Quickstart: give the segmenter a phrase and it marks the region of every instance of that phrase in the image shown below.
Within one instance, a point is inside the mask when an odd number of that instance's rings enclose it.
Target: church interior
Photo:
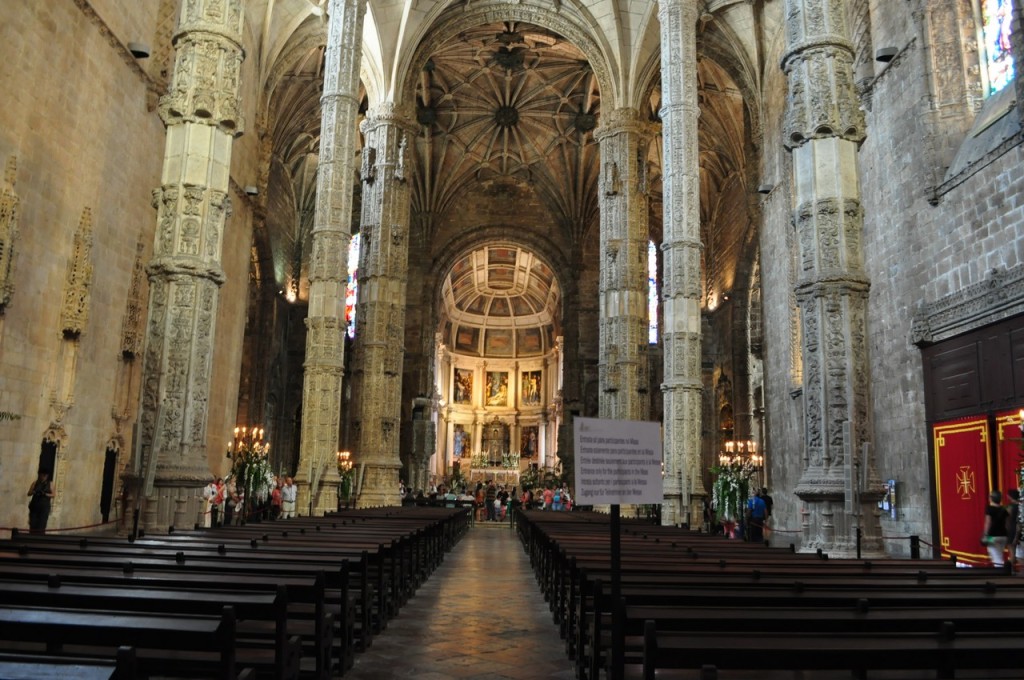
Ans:
[[[191,525],[204,511],[203,486],[232,472],[241,427],[259,431],[268,468],[297,482],[299,514],[399,504],[399,484],[426,490],[446,481],[498,478],[520,488],[525,474],[573,477],[573,418],[658,422],[662,432],[663,524],[700,528],[719,476],[736,469],[771,492],[776,539],[801,551],[903,557],[917,535],[934,555],[984,563],[977,539],[989,491],[1020,487],[1024,386],[1024,81],[1015,78],[1014,56],[1024,52],[1020,2],[989,0],[60,0],[0,6],[0,165],[0,490],[20,500],[40,469],[50,473],[55,492],[48,528],[124,531],[134,510],[148,531]],[[0,507],[0,526],[25,527],[26,507],[20,501]]]

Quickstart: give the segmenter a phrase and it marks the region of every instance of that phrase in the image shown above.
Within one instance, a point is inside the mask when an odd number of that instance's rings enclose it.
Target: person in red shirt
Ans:
[[[550,486],[547,486],[543,492],[543,509],[548,510],[552,509],[553,500],[554,492]]]

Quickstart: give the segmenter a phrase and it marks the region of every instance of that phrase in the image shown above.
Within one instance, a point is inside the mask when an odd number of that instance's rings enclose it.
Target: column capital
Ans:
[[[413,110],[409,105],[388,101],[374,105],[367,110],[365,119],[360,124],[361,131],[365,134],[370,130],[381,125],[395,125],[409,132],[416,132],[418,127]]]
[[[659,126],[655,123],[644,119],[638,110],[630,107],[624,107],[608,111],[602,111],[600,121],[600,126],[593,131],[594,137],[599,143],[611,136],[626,133],[632,133],[650,138],[656,134]]]
[[[860,144],[865,137],[866,125],[854,82],[854,49],[848,38],[845,13],[841,0],[786,0],[786,25],[787,49],[780,64],[787,76],[789,92],[784,127],[784,144],[790,149],[802,146],[810,140],[836,137]]]

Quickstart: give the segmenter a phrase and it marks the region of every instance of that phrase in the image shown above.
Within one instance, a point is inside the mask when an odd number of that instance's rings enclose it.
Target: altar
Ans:
[[[520,471],[516,469],[481,467],[474,467],[469,470],[468,478],[468,487],[471,492],[476,487],[477,483],[485,483],[490,480],[494,481],[496,485],[502,485],[509,489],[519,486]]]

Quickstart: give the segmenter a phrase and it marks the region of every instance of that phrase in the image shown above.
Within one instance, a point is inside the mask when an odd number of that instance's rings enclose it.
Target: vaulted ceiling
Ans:
[[[494,182],[526,183],[547,208],[562,243],[578,244],[598,223],[599,152],[592,134],[609,99],[599,89],[594,70],[577,46],[553,30],[521,21],[491,21],[465,29],[439,43],[423,64],[416,64],[415,115],[421,129],[414,148],[413,209],[439,217],[455,209],[467,194],[483,191]],[[261,0],[263,15],[264,125],[271,152],[266,169],[266,242],[271,262],[264,268],[281,288],[293,287],[300,300],[305,298],[309,239],[314,213],[326,18],[316,12],[323,3],[306,0]],[[750,192],[753,159],[751,131],[758,128],[756,99],[758,62],[748,34],[732,30],[759,13],[760,4],[716,1],[712,12],[705,12],[697,31],[704,47],[699,66],[701,201],[705,307],[711,308],[735,285],[741,260],[749,257],[753,220]],[[390,21],[401,21],[400,7],[422,22],[418,29],[427,37],[429,7],[453,4],[370,0],[367,35],[380,35]],[[661,239],[660,141],[651,144],[651,229],[654,240]],[[657,122],[660,87],[656,76],[640,96],[642,113]],[[359,211],[357,178],[352,230],[358,230]],[[484,251],[475,246],[458,260],[472,260]],[[367,44],[365,50],[371,57],[384,48]],[[459,277],[449,273],[450,285]]]

